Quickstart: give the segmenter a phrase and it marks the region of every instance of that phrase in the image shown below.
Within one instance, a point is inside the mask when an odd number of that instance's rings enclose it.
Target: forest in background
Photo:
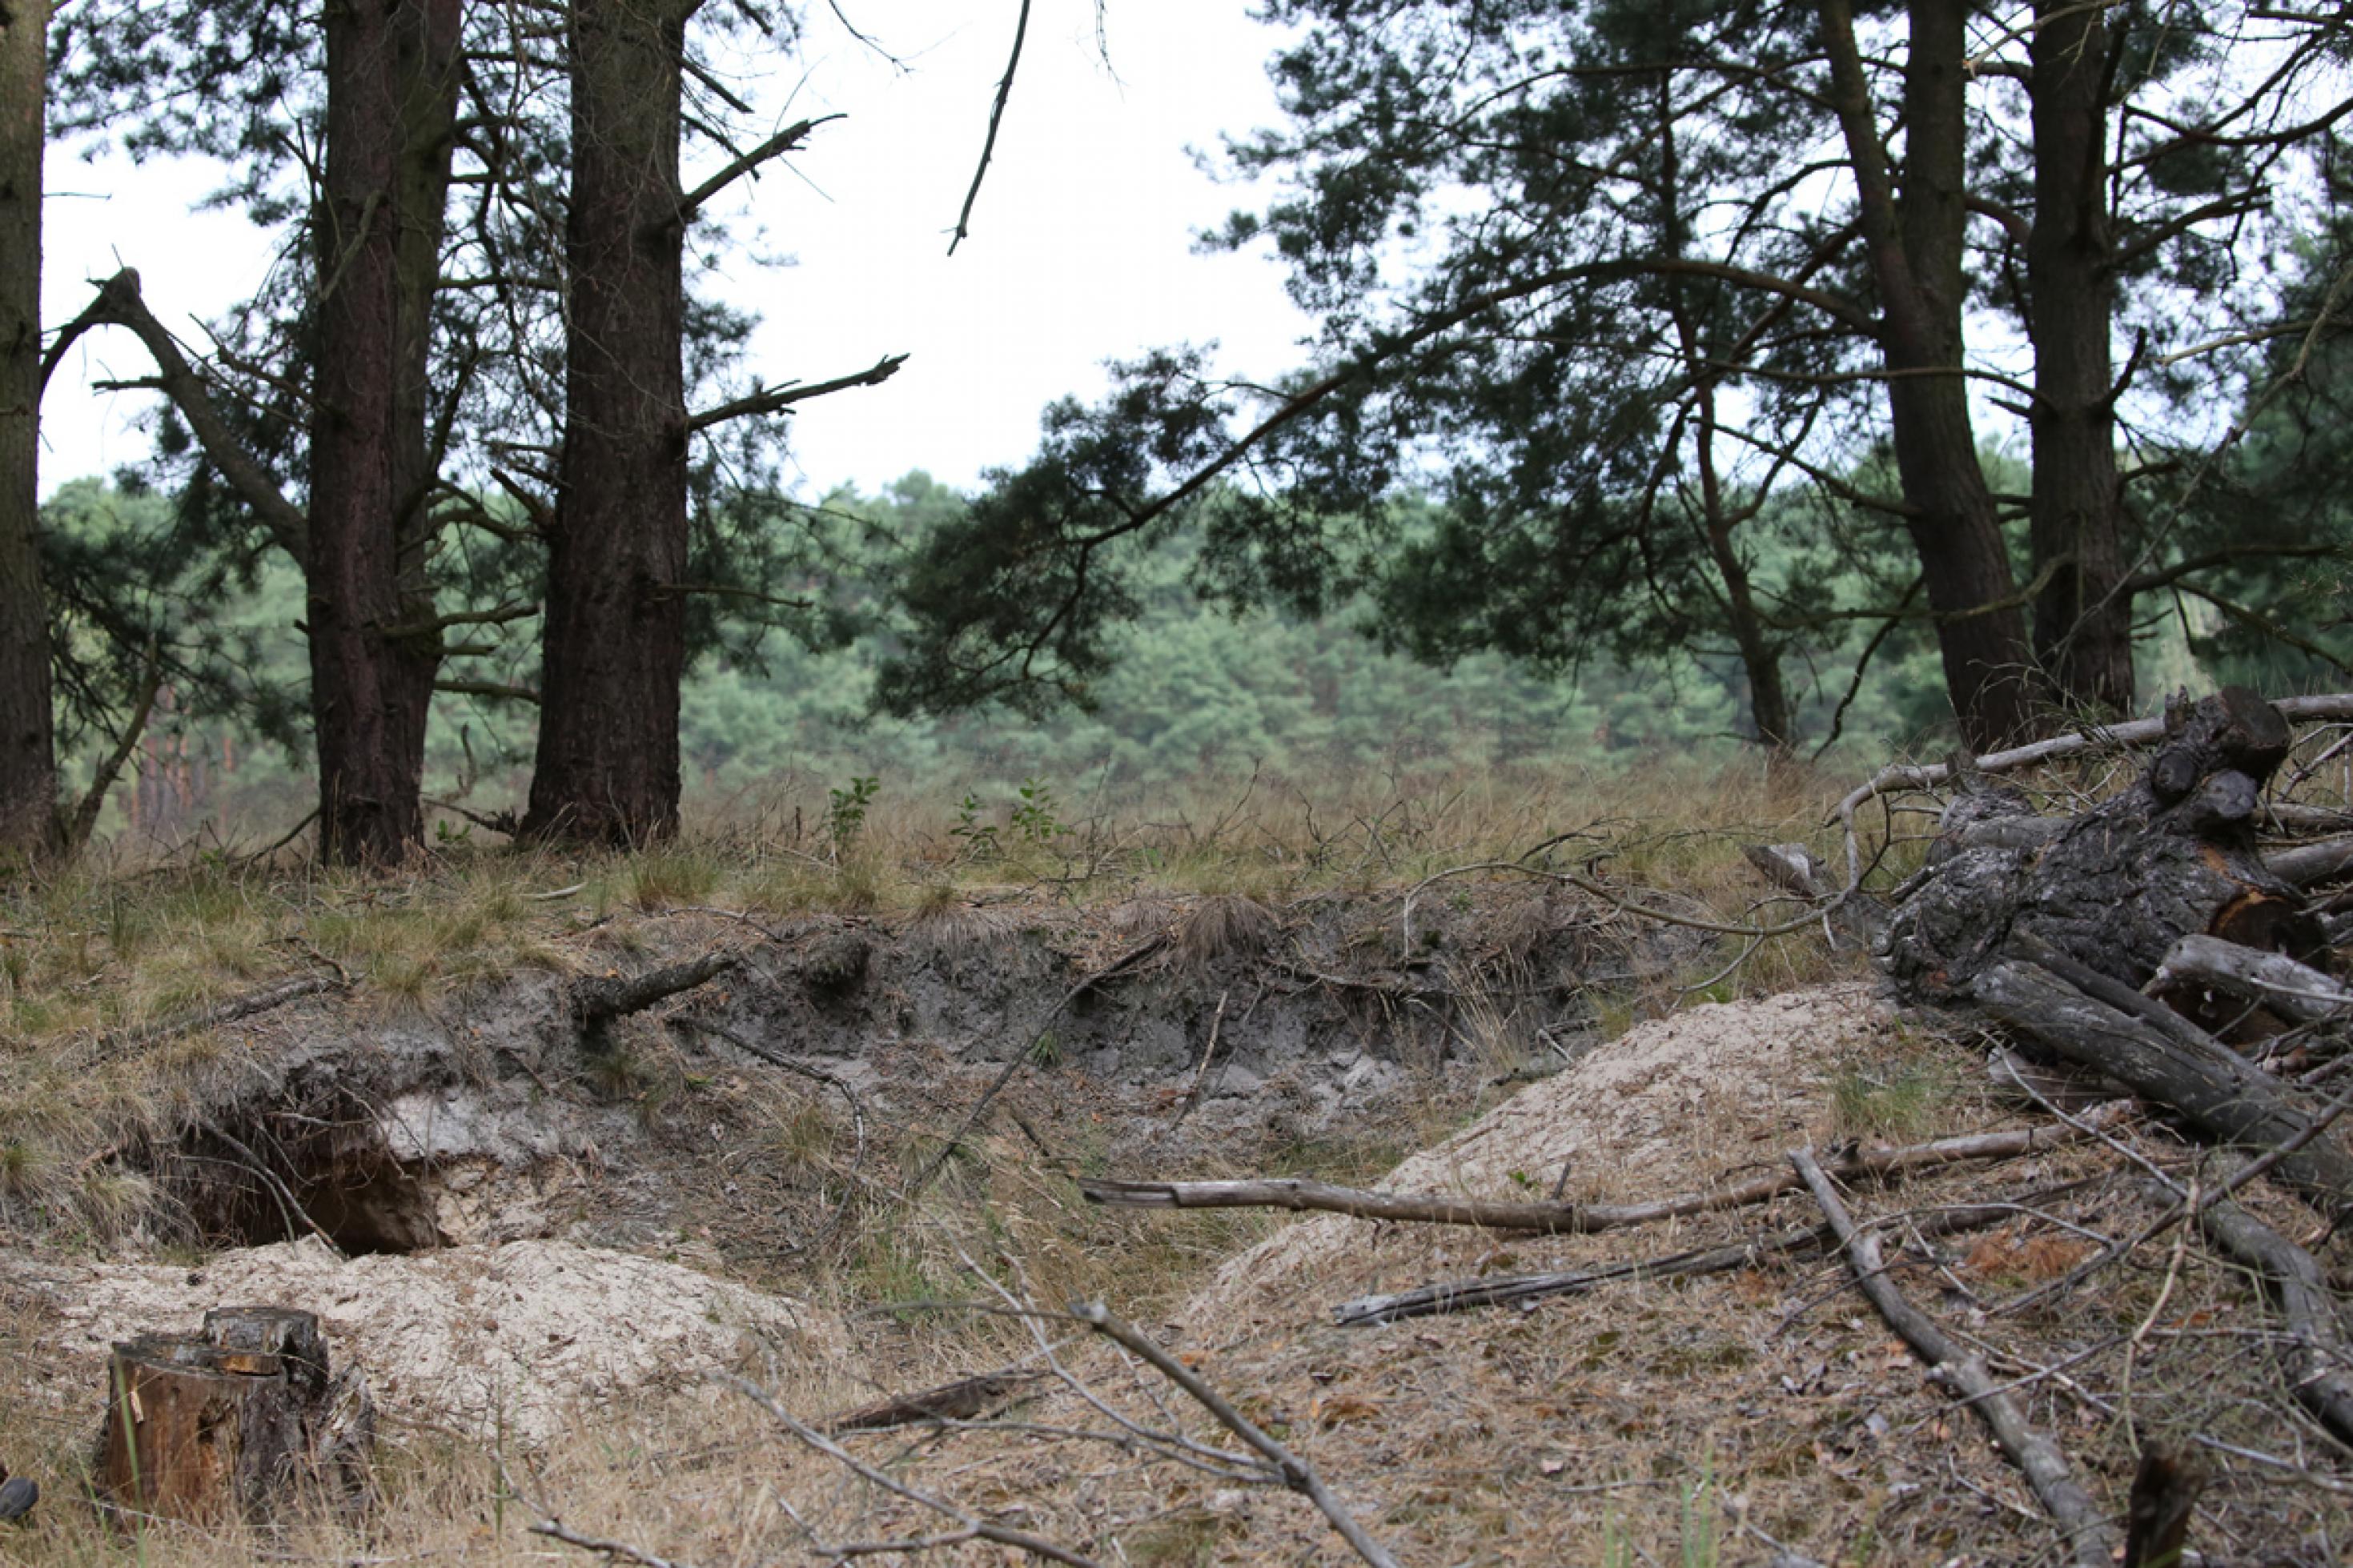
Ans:
[[[878,795],[946,819],[972,796],[980,824],[1004,826],[1024,786],[1049,792],[1066,807],[1091,796],[1130,802],[1204,779],[1313,785],[1319,778],[1539,769],[1612,772],[1662,760],[1709,767],[1763,765],[1757,746],[1741,733],[1746,697],[1737,657],[1681,655],[1548,671],[1487,651],[1438,668],[1381,645],[1377,607],[1359,598],[1313,619],[1281,606],[1232,610],[1201,599],[1187,584],[1197,546],[1179,537],[1156,550],[1143,610],[1084,710],[1067,706],[1036,718],[1000,709],[945,717],[900,718],[874,711],[876,670],[896,642],[871,593],[839,602],[832,637],[776,636],[707,648],[684,682],[681,738],[690,806],[723,817],[757,798],[821,806],[829,791],[869,778]],[[295,637],[301,583],[289,564],[270,561],[206,616],[208,679],[185,696],[166,686],[100,826],[131,852],[277,837],[311,807],[316,788],[301,721],[306,669]],[[1950,721],[1931,638],[1919,626],[1891,637],[1866,683],[1851,681],[1852,650],[1826,639],[1804,668],[1801,742],[1858,770],[1890,753],[1948,744]],[[444,693],[434,705],[425,782],[443,833],[470,834],[465,816],[514,810],[527,784],[533,729],[528,707],[498,698]],[[2286,689],[2325,685],[2328,667],[2227,636],[2218,616],[2189,611],[2152,629],[2141,649],[2148,689],[2240,678]],[[965,512],[966,498],[917,472],[872,497],[838,492],[820,510],[839,530],[843,583],[871,583],[908,539]],[[163,496],[92,479],[63,486],[43,514],[53,539],[105,556],[123,535],[169,537],[171,504]],[[112,738],[88,727],[68,750],[68,787],[89,780]],[[152,606],[158,623],[185,622],[191,605]],[[203,592],[196,574],[164,594]],[[527,623],[515,642],[536,645]]]
[[[2348,28],[2326,13],[2037,5],[2010,15],[1947,0],[1704,7],[1270,5],[1279,126],[1235,133],[1211,162],[1257,188],[1205,247],[1271,250],[1316,331],[1289,373],[1246,379],[1206,343],[1165,344],[1110,366],[1108,396],[1049,404],[1034,454],[955,496],[921,482],[810,503],[784,482],[794,408],[896,375],[906,353],[823,379],[778,379],[749,359],[751,316],[712,296],[747,180],[839,116],[765,123],[728,74],[807,49],[798,12],[581,0],[544,17],[431,0],[306,16],[241,3],[0,16],[0,61],[34,112],[0,121],[1,413],[0,657],[0,837],[19,865],[74,850],[100,823],[114,762],[147,779],[128,817],[196,821],[222,782],[313,797],[318,851],[338,864],[392,866],[427,840],[432,810],[543,842],[633,847],[676,833],[681,800],[791,777],[835,790],[1152,784],[1207,773],[1728,756],[1737,736],[1786,758],[1846,742],[1989,752],[2056,727],[2142,711],[2176,679],[2245,679],[2279,693],[2343,671],[2346,420]],[[229,182],[212,197],[286,240],[269,274],[193,351],[153,314],[126,266],[66,322],[38,320],[42,161],[52,141],[213,159]],[[147,468],[36,510],[34,418],[59,358],[92,332],[144,351],[156,451]],[[1023,5],[957,238],[1021,66]]]

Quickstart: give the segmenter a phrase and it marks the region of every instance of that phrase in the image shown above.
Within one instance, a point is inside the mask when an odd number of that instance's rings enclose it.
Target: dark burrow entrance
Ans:
[[[392,1154],[376,1119],[358,1106],[331,1107],[334,1114],[284,1110],[199,1123],[189,1131],[166,1163],[167,1184],[179,1194],[200,1240],[208,1246],[261,1246],[318,1235],[347,1255],[414,1253],[446,1245],[431,1195],[417,1175]]]

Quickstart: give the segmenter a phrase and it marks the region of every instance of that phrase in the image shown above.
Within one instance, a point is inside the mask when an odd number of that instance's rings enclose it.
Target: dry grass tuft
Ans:
[[[1274,911],[1254,898],[1235,894],[1212,894],[1196,900],[1176,922],[1171,944],[1177,962],[1198,971],[1228,956],[1252,957],[1268,951],[1281,930],[1281,921]]]

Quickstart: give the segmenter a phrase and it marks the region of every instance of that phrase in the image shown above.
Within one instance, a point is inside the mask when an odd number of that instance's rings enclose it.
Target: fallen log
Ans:
[[[1848,1255],[1858,1286],[1893,1329],[1931,1366],[1932,1375],[1962,1394],[2007,1456],[2027,1477],[2039,1500],[2058,1524],[2078,1568],[2110,1568],[2117,1544],[2105,1514],[2075,1479],[2064,1454],[2049,1436],[2033,1426],[1988,1370],[1983,1357],[1960,1346],[1903,1294],[1888,1272],[1873,1229],[1856,1226],[1826,1173],[1810,1150],[1799,1150],[1788,1156]]]
[[[2232,688],[2168,717],[2166,737],[2141,777],[2125,791],[2084,811],[2037,843],[1984,842],[1989,825],[2032,813],[2023,795],[2005,787],[1979,788],[1952,803],[1922,883],[1894,913],[1886,945],[1888,970],[1914,1000],[1943,1001],[1965,995],[1977,974],[2005,958],[2021,935],[2033,939],[2097,973],[2137,989],[2184,936],[2201,933],[2317,965],[2326,962],[2327,931],[2301,889],[2274,871],[2260,855],[2254,831],[2263,785],[2288,753],[2293,737],[2277,710],[2242,689]]]
[[[2171,1030],[2092,995],[2040,964],[2007,958],[1980,972],[1969,984],[1967,998],[2005,1027],[2075,1063],[2114,1078],[2147,1100],[2177,1111],[2211,1138],[2258,1151],[2280,1147],[2310,1134],[2313,1117],[2294,1102],[2284,1086],[2181,1019]],[[2279,1163],[2279,1173],[2329,1215],[2353,1217],[2353,1163],[2333,1139],[2318,1135]]]
[[[108,1368],[109,1394],[98,1450],[96,1485],[100,1500],[114,1510],[214,1525],[235,1516],[260,1524],[317,1501],[321,1495],[349,1511],[364,1505],[370,1495],[368,1464],[373,1440],[373,1410],[356,1375],[332,1376],[316,1317],[307,1312],[269,1307],[209,1310],[197,1335],[145,1335],[115,1345]]]
[[[1762,1202],[1801,1185],[1794,1171],[1774,1170],[1712,1192],[1691,1193],[1640,1204],[1524,1203],[1386,1193],[1337,1186],[1305,1178],[1175,1182],[1080,1178],[1083,1197],[1102,1205],[1161,1209],[1271,1208],[1330,1213],[1378,1221],[1464,1225],[1497,1230],[1545,1234],[1590,1234]],[[2048,1124],[2027,1129],[1947,1138],[1916,1145],[1858,1147],[1835,1157],[1831,1168],[1841,1179],[1882,1176],[1968,1161],[2016,1158],[2077,1142],[2090,1134],[2073,1126]]]
[[[2265,857],[2265,864],[2274,874],[2296,887],[2309,889],[2341,879],[2353,866],[2353,836],[2331,838],[2274,852]]]

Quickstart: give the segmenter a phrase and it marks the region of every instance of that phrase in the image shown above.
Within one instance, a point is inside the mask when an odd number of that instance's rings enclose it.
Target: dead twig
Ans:
[[[1980,1355],[1966,1351],[1909,1301],[1887,1274],[1874,1232],[1856,1226],[1827,1173],[1810,1149],[1792,1151],[1788,1157],[1846,1251],[1861,1289],[1890,1326],[1928,1363],[1939,1380],[1967,1394],[1969,1405],[1986,1424],[2007,1456],[2026,1476],[2042,1504],[2060,1527],[2078,1568],[2110,1568],[2116,1542],[2105,1515],[2074,1479],[2064,1455],[2049,1436],[2032,1426],[2007,1394],[1998,1389]]]
[[[1071,1315],[1143,1360],[1192,1397],[1244,1443],[1265,1458],[1287,1487],[1305,1497],[1316,1506],[1357,1554],[1375,1568],[1398,1568],[1397,1558],[1369,1535],[1313,1468],[1252,1422],[1190,1369],[1097,1301],[1072,1304]]]
[[[939,1496],[919,1489],[864,1461],[826,1436],[796,1418],[766,1391],[740,1377],[721,1373],[718,1380],[752,1401],[798,1440],[839,1463],[871,1484],[908,1501],[957,1521],[958,1530],[923,1540],[923,1547],[937,1547],[984,1540],[1075,1568],[1102,1568],[1096,1561],[1043,1538],[980,1517]],[[865,1544],[855,1551],[838,1545],[818,1543],[821,1554],[839,1557],[920,1549],[913,1542]]]
[[[81,1059],[84,1064],[106,1061],[129,1050],[192,1033],[217,1027],[264,1013],[301,998],[342,989],[343,978],[313,975],[280,982],[208,1007],[156,1023],[101,1037],[86,1050]]]

